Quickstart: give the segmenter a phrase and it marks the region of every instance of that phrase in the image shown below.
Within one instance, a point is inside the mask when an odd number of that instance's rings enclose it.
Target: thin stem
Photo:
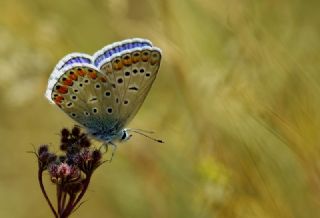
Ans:
[[[58,218],[58,215],[53,206],[46,192],[44,187],[42,178],[43,172],[39,167],[38,175],[38,179],[41,190],[51,210],[56,218]]]
[[[58,214],[60,215],[62,214],[61,201],[61,193],[62,195],[61,191],[62,193],[61,189],[60,184],[57,183],[56,185],[57,191],[57,202]]]
[[[70,196],[70,198],[69,202],[64,212],[63,211],[63,216],[60,217],[68,217],[76,206],[80,201],[84,195],[87,189],[90,182],[91,176],[93,174],[88,174],[87,173],[86,178],[83,183],[83,187],[81,192],[75,200],[75,197],[77,196]],[[71,199],[71,197],[72,197],[74,198]]]
[[[71,213],[73,209],[73,206],[72,206],[75,199],[76,199],[76,195],[74,194],[70,194],[68,203],[65,208],[65,209],[61,215],[61,218],[67,218]]]
[[[90,182],[91,176],[93,174],[89,173],[91,174],[86,175],[86,179],[84,181],[84,186],[81,192],[78,196],[76,200],[73,205],[74,208],[80,201],[84,195],[87,189]]]
[[[63,214],[63,210],[64,211],[66,207],[65,206],[67,194],[66,192],[62,192],[62,198],[61,207],[62,209],[61,210]]]

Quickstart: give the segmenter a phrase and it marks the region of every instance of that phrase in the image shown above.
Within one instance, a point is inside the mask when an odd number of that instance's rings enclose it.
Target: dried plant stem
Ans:
[[[39,169],[38,174],[38,179],[41,190],[47,202],[55,217],[58,218],[58,215],[53,206],[46,192],[44,187],[42,178],[43,172],[41,169]]]
[[[81,133],[79,127],[74,127],[71,131],[64,129],[61,130],[61,142],[60,149],[64,154],[58,156],[54,153],[49,151],[48,145],[41,145],[36,153],[35,153],[38,159],[38,165],[39,169],[38,174],[38,178],[41,190],[51,210],[56,218],[68,218],[73,212],[79,208],[82,203],[81,201],[88,187],[93,173],[97,167],[103,163],[102,158],[102,154],[100,150],[91,147],[91,143],[84,133]],[[48,172],[52,183],[56,186],[56,196],[57,200],[54,208],[48,196],[43,183],[43,174],[44,170]]]
[[[71,196],[70,194],[69,200],[67,206],[66,206],[64,211],[63,212],[61,216],[61,218],[65,218],[69,216],[71,213],[73,209],[73,205],[72,207],[74,201],[76,197],[75,193],[74,195],[73,193]]]
[[[70,214],[74,209],[80,201],[84,195],[89,185],[91,177],[92,174],[88,174],[87,176],[86,174],[86,178],[83,182],[83,187],[81,193],[77,196],[79,197],[74,196],[70,196],[70,198],[68,204],[62,214],[61,218],[64,218],[69,216]]]
[[[61,214],[62,212],[62,208],[61,201],[62,191],[60,187],[61,186],[57,184],[56,186],[57,198],[57,202],[58,214]]]
[[[64,211],[66,204],[65,206],[66,202],[67,194],[68,193],[62,192],[62,197],[61,204]]]

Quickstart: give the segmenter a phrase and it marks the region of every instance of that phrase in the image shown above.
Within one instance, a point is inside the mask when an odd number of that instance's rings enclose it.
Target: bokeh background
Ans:
[[[114,161],[101,167],[96,172],[85,197],[86,201],[72,217],[140,218],[144,217],[249,218],[253,217],[310,218],[320,217],[320,97],[320,26],[319,1],[285,0],[281,1],[267,0],[256,1],[250,0],[159,0],[98,0],[92,1],[0,0],[0,137],[1,146],[0,169],[0,217],[52,217],[51,213],[38,187],[36,158],[28,152],[40,144],[49,143],[53,150],[58,150],[59,130],[63,127],[71,127],[75,123],[57,108],[49,104],[44,97],[48,76],[59,59],[66,54],[75,51],[91,54],[107,44],[127,38],[138,37],[147,38],[163,50],[163,61],[158,77],[141,110],[129,126],[156,131],[156,136],[161,138],[167,143],[158,144],[138,135],[119,146]],[[53,194],[53,189],[48,181],[47,185]]]

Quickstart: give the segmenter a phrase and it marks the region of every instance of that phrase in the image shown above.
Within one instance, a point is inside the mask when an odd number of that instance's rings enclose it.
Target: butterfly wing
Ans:
[[[50,101],[54,103],[73,119],[85,127],[91,132],[106,132],[114,126],[117,121],[114,116],[112,116],[110,112],[106,111],[106,105],[111,105],[115,101],[114,96],[111,95],[111,83],[108,82],[106,77],[91,63],[91,57],[84,54],[75,53],[65,57],[60,61],[51,75],[48,83],[48,87],[46,92],[46,96]]]
[[[112,86],[112,93],[115,97],[116,103],[115,101],[116,118],[117,122],[116,126],[117,130],[122,130],[136,114],[144,101],[156,77],[160,65],[161,57],[161,51],[159,48],[153,47],[150,41],[142,39],[133,39],[131,40],[127,40],[113,44],[99,51],[94,55],[96,67],[98,67],[103,74],[108,78]]]
[[[88,55],[79,53],[73,53],[65,57],[58,63],[49,79],[46,94],[48,99],[59,107],[73,119],[83,126],[87,128],[88,132],[102,140],[111,141],[136,114],[143,102],[151,87],[159,69],[161,57],[161,50],[153,46],[150,41],[142,39],[131,39],[111,44],[96,53],[92,57]]]

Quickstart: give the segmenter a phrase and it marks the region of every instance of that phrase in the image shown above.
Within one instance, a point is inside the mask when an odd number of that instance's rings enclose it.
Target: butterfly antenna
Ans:
[[[132,130],[144,133],[150,134],[154,134],[155,132],[154,131],[150,131],[141,129],[129,129]]]
[[[154,138],[144,133],[143,132],[148,132],[144,130],[143,131],[142,133],[141,131],[137,131],[136,129],[130,129],[130,131],[141,135],[146,137],[156,142],[160,143],[164,143],[164,141],[163,140]]]

